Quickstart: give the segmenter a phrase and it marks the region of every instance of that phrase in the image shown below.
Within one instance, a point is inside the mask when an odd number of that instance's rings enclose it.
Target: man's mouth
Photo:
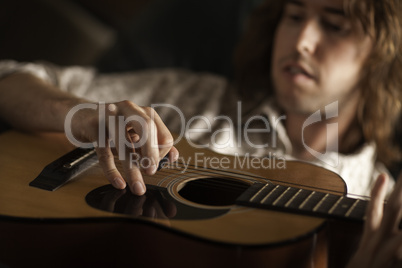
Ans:
[[[315,77],[312,73],[308,71],[304,68],[303,67],[298,65],[292,65],[294,64],[290,65],[289,65],[284,68],[285,72],[290,73],[288,74],[296,76],[299,75],[303,75],[308,78],[311,79],[315,79]]]

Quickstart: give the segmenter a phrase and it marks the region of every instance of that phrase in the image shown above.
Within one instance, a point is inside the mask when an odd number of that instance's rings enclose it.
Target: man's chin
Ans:
[[[290,113],[309,116],[321,108],[317,105],[317,102],[314,102],[310,100],[302,98],[291,97],[287,96],[287,97],[278,98],[278,103],[282,109],[285,113]]]

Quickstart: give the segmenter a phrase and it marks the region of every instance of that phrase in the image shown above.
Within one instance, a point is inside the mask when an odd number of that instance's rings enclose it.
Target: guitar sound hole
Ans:
[[[179,192],[180,196],[190,201],[200,204],[212,206],[229,206],[234,204],[236,199],[247,189],[250,185],[244,182],[237,180],[221,178],[207,178],[201,179],[194,180],[187,182],[183,188]]]

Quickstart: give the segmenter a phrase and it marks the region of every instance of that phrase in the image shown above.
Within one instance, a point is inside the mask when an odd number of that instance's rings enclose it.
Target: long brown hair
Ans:
[[[402,19],[402,5],[399,0],[344,0],[344,7],[347,15],[356,23],[362,25],[366,34],[370,35],[374,42],[374,46],[364,68],[359,85],[362,93],[362,97],[357,115],[357,120],[360,126],[363,137],[366,142],[374,142],[377,147],[377,159],[389,167],[402,159],[401,145],[397,146],[402,132]],[[270,75],[272,47],[276,28],[281,18],[286,1],[267,0],[253,12],[248,23],[248,30],[238,47],[235,55],[236,81],[240,94],[246,100],[254,101],[273,94]]]

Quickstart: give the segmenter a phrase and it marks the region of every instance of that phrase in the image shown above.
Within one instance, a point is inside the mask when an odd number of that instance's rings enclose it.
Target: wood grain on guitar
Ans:
[[[185,171],[177,164],[163,168],[156,175],[144,177],[148,187],[148,193],[142,197],[135,197],[126,190],[114,190],[107,182],[98,166],[91,167],[55,191],[51,192],[29,186],[30,182],[39,175],[45,166],[73,149],[62,134],[44,134],[28,135],[12,131],[0,135],[0,261],[13,267],[22,267],[26,265],[48,267],[68,267],[87,266],[124,266],[153,267],[157,265],[187,267],[229,267],[328,267],[328,231],[325,219],[235,205],[236,198],[254,183],[274,182],[285,187],[295,187],[309,191],[319,191],[332,196],[341,196],[345,191],[345,185],[341,178],[332,172],[305,163],[288,161],[284,169],[264,169],[248,168],[236,169],[232,166],[223,170],[197,166],[196,162],[190,162]],[[187,143],[181,142],[177,146],[184,161],[195,159],[194,151]],[[210,151],[196,151],[207,157],[220,157]],[[230,163],[236,163],[234,157],[226,156]]]

